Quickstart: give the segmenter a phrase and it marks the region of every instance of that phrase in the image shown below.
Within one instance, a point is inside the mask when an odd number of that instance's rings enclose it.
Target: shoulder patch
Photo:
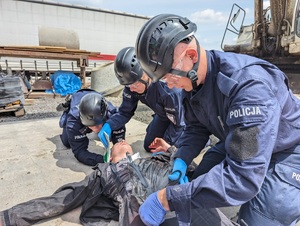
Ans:
[[[244,105],[234,106],[229,109],[226,122],[229,126],[242,123],[251,122],[262,122],[266,120],[267,116],[267,108],[265,105],[257,104],[246,104],[248,105]]]
[[[84,134],[80,135],[78,135],[74,136],[74,139],[77,140],[85,138],[87,136]]]
[[[131,94],[123,92],[125,93],[123,93],[124,97],[125,97],[129,99],[131,99]]]
[[[175,125],[176,125],[176,120],[174,115],[167,112],[166,111],[166,115],[169,120]]]

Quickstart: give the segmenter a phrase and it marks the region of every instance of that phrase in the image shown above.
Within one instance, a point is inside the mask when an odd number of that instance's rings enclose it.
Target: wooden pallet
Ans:
[[[101,54],[99,53],[101,52],[92,52],[84,50],[74,49],[67,49],[66,47],[50,46],[0,46],[0,49],[6,50],[23,51],[39,52],[56,53],[66,54],[77,55],[84,55],[89,56],[96,57]]]
[[[24,107],[19,104],[16,104],[12,105],[4,107],[0,107],[0,113],[9,112],[14,112],[14,114],[16,117],[20,117],[25,115],[25,112]]]

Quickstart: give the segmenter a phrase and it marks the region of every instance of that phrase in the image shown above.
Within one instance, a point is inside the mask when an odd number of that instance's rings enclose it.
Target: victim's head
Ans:
[[[131,146],[124,140],[123,140],[114,144],[111,150],[111,156],[110,161],[114,163],[118,162],[122,159],[126,157],[126,153],[128,152],[131,156],[133,153],[133,151]]]

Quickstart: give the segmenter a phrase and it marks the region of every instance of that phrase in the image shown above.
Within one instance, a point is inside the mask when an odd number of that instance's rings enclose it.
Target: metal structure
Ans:
[[[300,20],[300,0],[270,0],[270,6],[264,9],[262,0],[254,0],[254,7],[255,11],[253,24],[245,26],[241,21],[243,21],[244,14],[242,8],[235,4],[233,6],[232,11],[229,17],[227,25],[221,46],[224,51],[228,51],[246,54],[262,58],[276,65],[288,75],[291,87],[295,92],[300,93]],[[224,41],[225,34],[230,32],[233,33],[237,30],[237,40],[235,44],[227,45]]]
[[[85,68],[88,64],[88,57],[93,54],[90,52],[73,50],[69,50],[65,48],[59,47],[8,47],[10,46],[2,47],[0,45],[0,57],[3,56],[16,57],[29,58],[48,59],[52,59],[67,60],[74,61],[78,64],[76,66],[81,69],[79,75],[83,83],[83,88],[85,85],[85,81],[86,73]],[[44,78],[42,78],[40,86],[38,89],[48,89],[50,88],[46,85],[49,84],[51,89],[51,83]],[[49,67],[48,62],[46,60],[47,72],[49,72]],[[35,72],[37,72],[37,64],[34,60],[35,66]],[[21,60],[20,62],[21,70],[23,70],[23,65]],[[6,60],[6,68],[9,68]],[[35,85],[36,89],[38,87],[36,83]],[[94,53],[94,55],[96,54],[98,53]]]
[[[102,53],[97,56],[89,57],[89,66],[84,62],[76,63],[82,59],[70,59],[58,53],[59,57],[52,56],[39,58],[42,54],[36,58],[31,57],[30,59],[25,56],[16,56],[0,53],[0,65],[4,70],[7,66],[15,70],[21,70],[21,68],[35,72],[36,70],[40,72],[45,71],[53,71],[61,69],[74,71],[79,74],[84,64],[86,70],[90,71],[95,67],[112,60],[119,50],[127,46],[134,46],[137,34],[142,26],[149,18],[145,16],[107,10],[74,5],[51,1],[43,0],[0,0],[0,25],[1,31],[0,42],[0,46],[49,46],[64,47],[70,49],[79,49],[89,51]],[[86,61],[86,59],[81,60]]]
[[[80,49],[95,52],[99,52],[106,54],[116,55],[121,48],[128,46],[134,46],[137,34],[142,26],[149,18],[149,17],[121,12],[61,3],[57,0],[57,2],[49,0],[0,0],[0,26],[1,30],[0,45],[23,45],[36,46],[40,45],[45,46],[46,37],[51,37],[51,41],[55,42],[55,46],[63,46],[69,49],[73,46],[79,45]],[[57,42],[64,43],[60,45]]]

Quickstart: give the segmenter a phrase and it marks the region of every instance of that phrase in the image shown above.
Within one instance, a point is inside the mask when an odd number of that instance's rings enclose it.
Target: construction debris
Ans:
[[[23,116],[25,113],[23,106],[25,102],[24,97],[23,87],[19,76],[13,75],[8,75],[3,72],[0,72],[0,113],[5,112],[14,112],[15,116],[20,117],[18,116]]]
[[[16,53],[13,54],[14,56],[19,53],[21,55],[25,55],[28,57],[35,57],[35,52],[52,53],[57,53],[73,55],[77,55],[90,56],[96,57],[101,53],[99,52],[92,52],[84,50],[74,49],[67,49],[66,47],[50,46],[26,46],[20,45],[22,46],[0,46],[0,52],[8,55],[11,52],[8,50],[12,50]],[[59,60],[61,57],[59,54],[57,57]],[[72,58],[71,56],[68,58]]]

